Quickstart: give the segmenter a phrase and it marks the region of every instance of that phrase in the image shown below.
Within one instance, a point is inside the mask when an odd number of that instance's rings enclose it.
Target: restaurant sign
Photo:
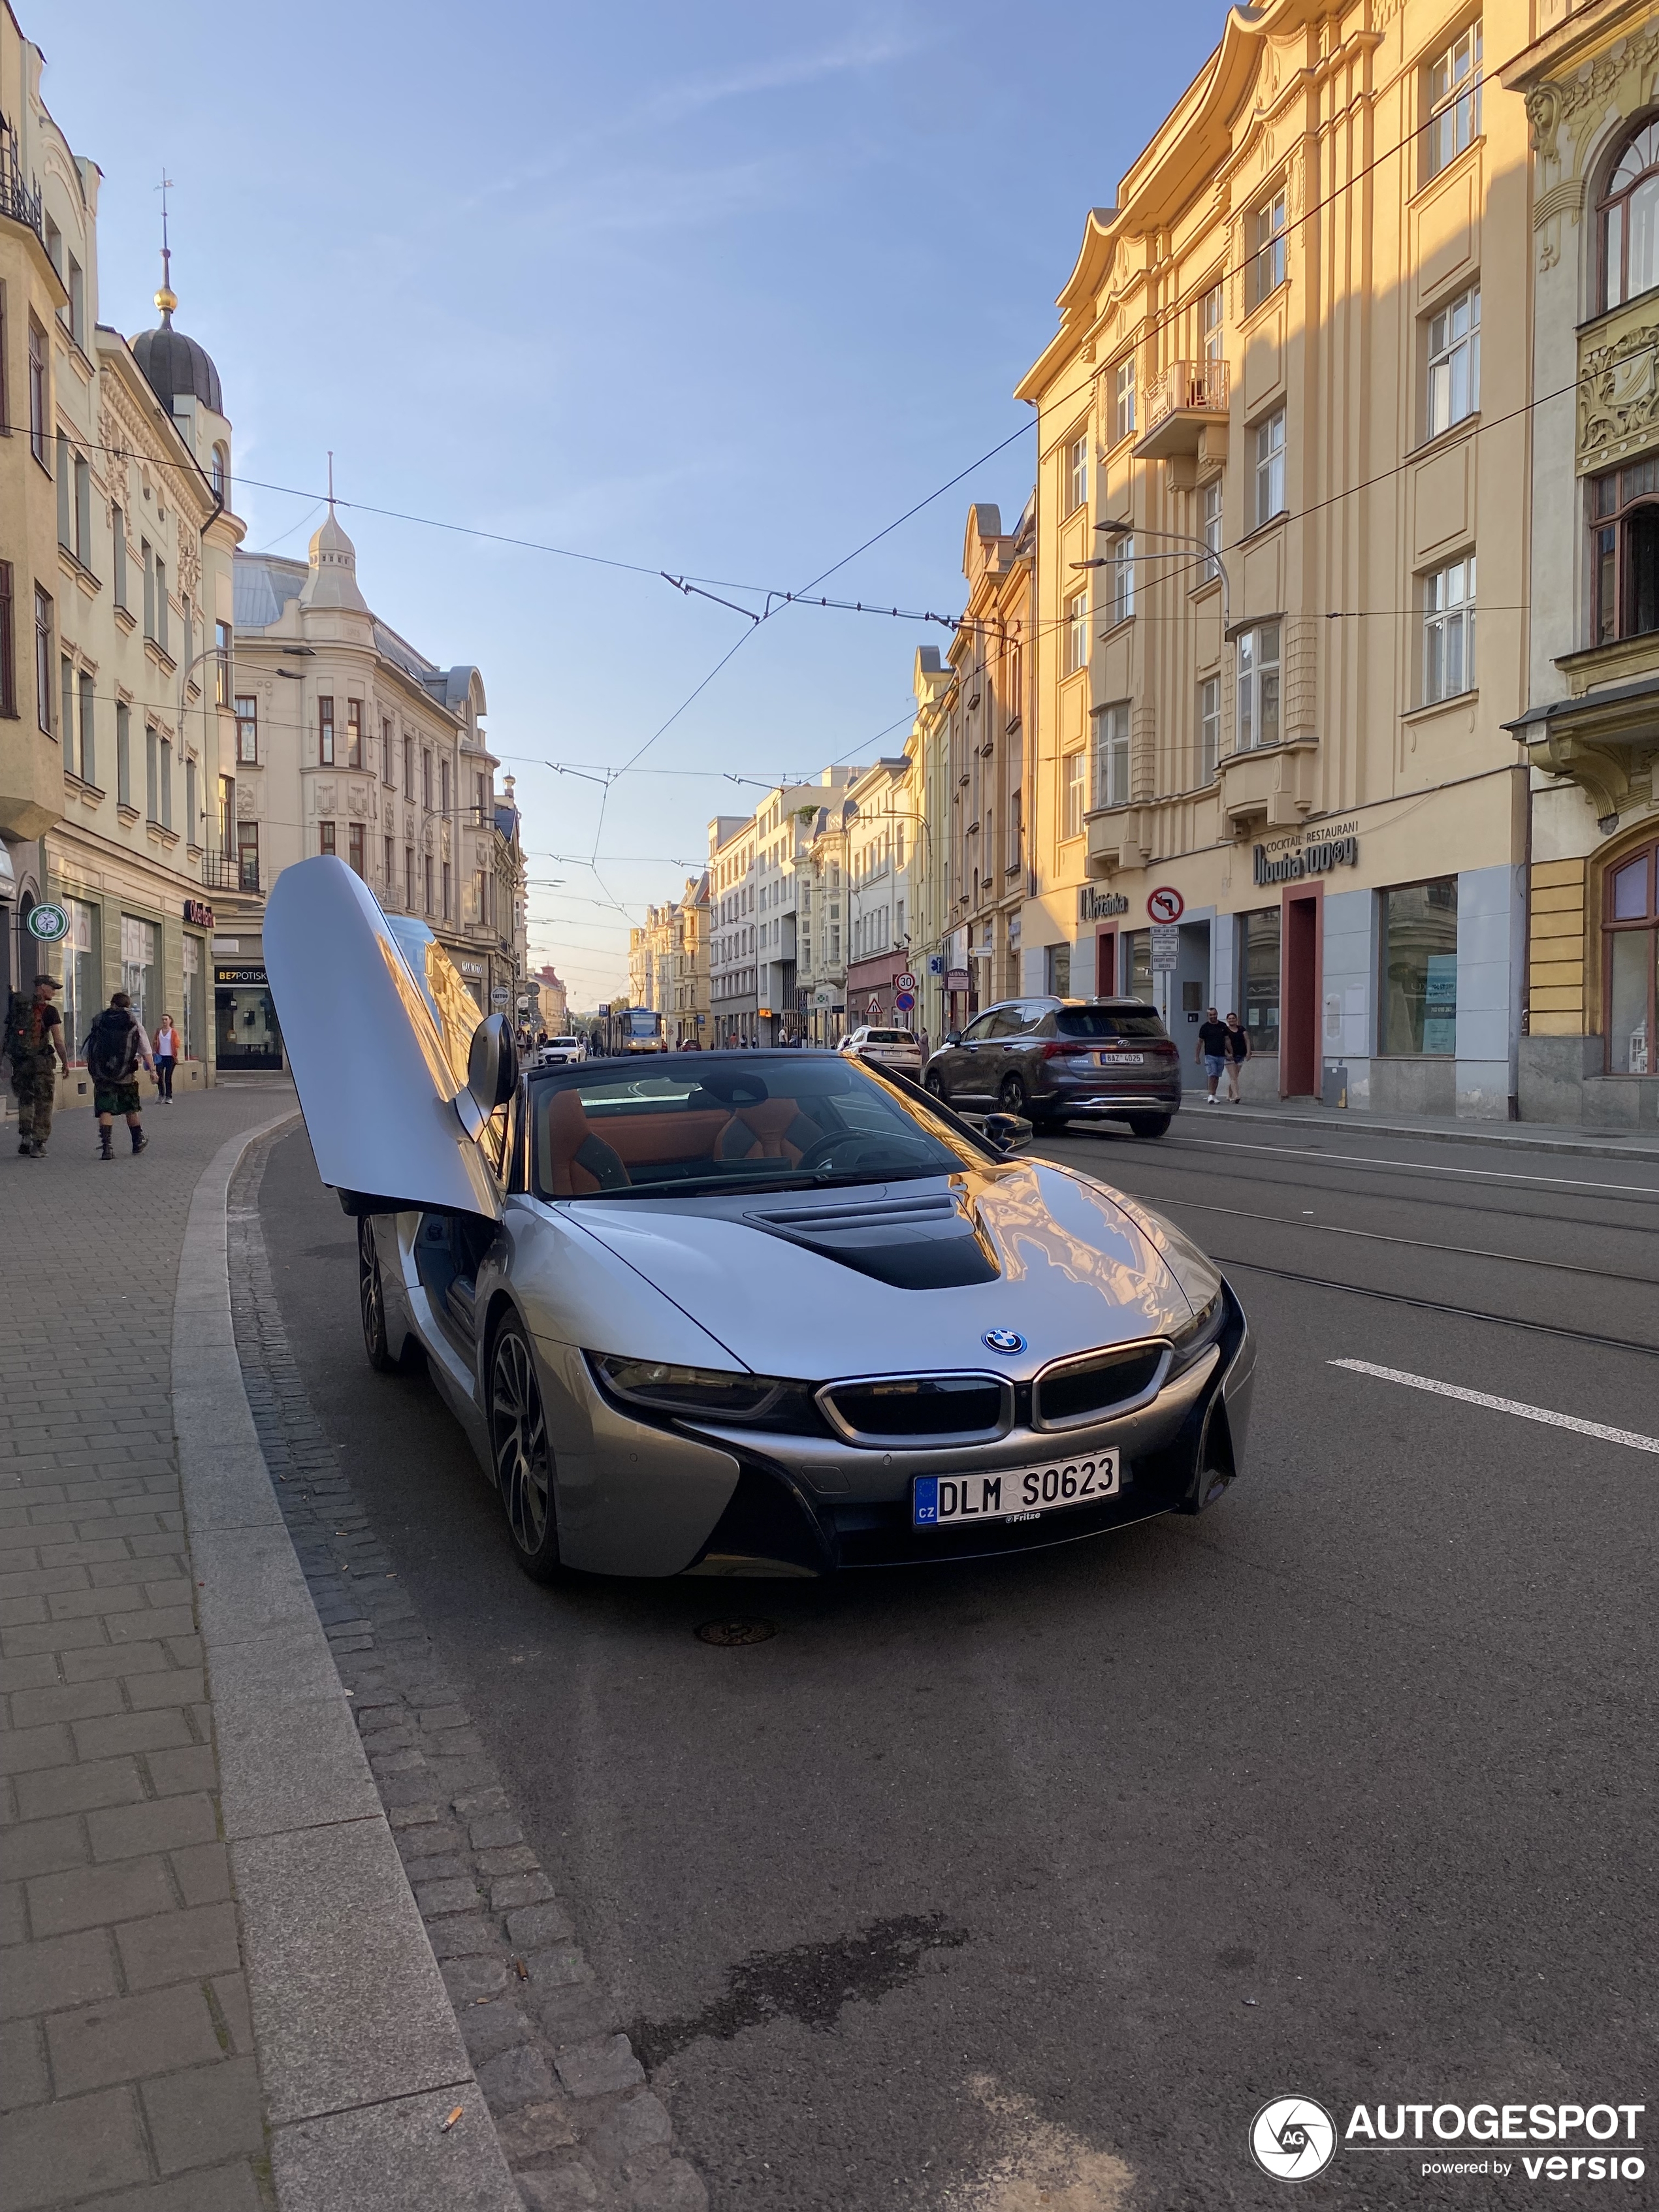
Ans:
[[[211,931],[215,926],[215,917],[212,907],[195,898],[186,898],[183,902],[183,919],[188,924]]]
[[[1091,884],[1079,886],[1078,900],[1078,919],[1084,922],[1094,921],[1127,914],[1130,906],[1127,895],[1115,891],[1103,891]]]
[[[1258,843],[1254,848],[1254,883],[1260,887],[1323,874],[1342,866],[1357,866],[1359,856],[1358,836],[1344,826],[1337,832],[1304,836],[1304,841],[1287,849],[1290,841],[1270,847]]]

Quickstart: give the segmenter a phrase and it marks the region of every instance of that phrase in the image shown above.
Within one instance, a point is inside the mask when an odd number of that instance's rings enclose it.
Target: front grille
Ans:
[[[1168,1346],[1160,1342],[1099,1352],[1054,1367],[1039,1376],[1034,1387],[1033,1410],[1036,1425],[1049,1428],[1068,1426],[1109,1415],[1118,1407],[1133,1402],[1152,1389],[1168,1355]]]
[[[987,1441],[1006,1434],[1014,1420],[1013,1391],[1006,1379],[988,1374],[954,1376],[873,1378],[830,1384],[818,1393],[818,1401],[834,1427],[850,1440],[868,1446],[925,1446],[931,1443]]]

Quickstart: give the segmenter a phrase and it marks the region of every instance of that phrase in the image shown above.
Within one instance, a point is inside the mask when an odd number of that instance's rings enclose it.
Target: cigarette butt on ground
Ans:
[[[441,2124],[441,2132],[449,2132],[464,2118],[464,2107],[457,2105]]]

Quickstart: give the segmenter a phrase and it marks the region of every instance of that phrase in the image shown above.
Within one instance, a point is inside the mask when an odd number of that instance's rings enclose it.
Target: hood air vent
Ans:
[[[948,1194],[841,1206],[812,1206],[750,1212],[744,1217],[752,1226],[894,1287],[919,1290],[978,1285],[997,1279],[999,1273],[988,1242],[969,1214]]]

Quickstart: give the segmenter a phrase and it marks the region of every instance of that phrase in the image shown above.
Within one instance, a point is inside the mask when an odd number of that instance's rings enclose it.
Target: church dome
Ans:
[[[369,611],[357,584],[356,549],[350,538],[338,523],[331,501],[327,517],[310,541],[308,554],[310,573],[299,597],[304,607],[342,607],[365,613]]]
[[[224,414],[220,376],[210,356],[200,343],[173,326],[173,295],[165,289],[155,296],[163,313],[158,328],[141,333],[132,342],[133,353],[143,374],[169,416],[175,398],[190,395],[217,414]]]

